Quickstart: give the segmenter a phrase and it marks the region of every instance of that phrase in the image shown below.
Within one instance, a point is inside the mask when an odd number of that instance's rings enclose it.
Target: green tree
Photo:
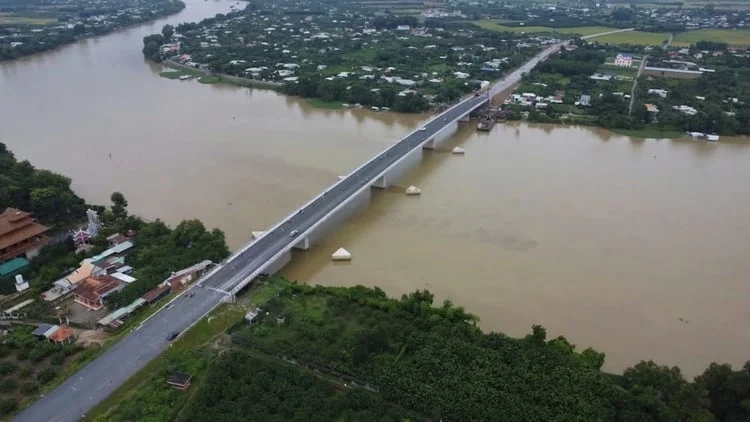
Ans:
[[[111,196],[111,200],[113,204],[111,208],[113,214],[116,220],[123,219],[127,217],[127,209],[128,203],[123,194],[119,192],[114,192]]]
[[[171,24],[166,24],[162,29],[162,34],[165,40],[167,40],[171,39],[171,38],[174,33],[174,28]]]

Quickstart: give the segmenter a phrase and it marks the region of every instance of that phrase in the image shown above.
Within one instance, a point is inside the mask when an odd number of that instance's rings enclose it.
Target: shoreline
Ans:
[[[111,35],[117,32],[133,28],[138,26],[152,23],[158,20],[170,17],[178,14],[184,11],[187,7],[184,1],[179,0],[182,5],[182,9],[173,12],[158,16],[153,19],[117,27],[109,31],[100,34],[84,35],[73,40],[72,42],[60,44],[52,48],[36,52],[32,54],[24,55],[11,59],[0,59],[0,64],[17,62],[24,59],[38,56],[42,54],[49,53],[75,44],[90,39],[95,39],[99,37]]]
[[[169,59],[157,63],[167,68],[174,69],[178,71],[182,71],[195,76],[199,76],[199,82],[206,84],[222,83],[235,86],[250,88],[258,88],[276,90],[283,84],[277,82],[267,81],[262,81],[225,74],[212,72],[184,65]],[[217,79],[208,81],[200,81],[205,77],[212,77]],[[162,76],[163,71],[158,74]]]

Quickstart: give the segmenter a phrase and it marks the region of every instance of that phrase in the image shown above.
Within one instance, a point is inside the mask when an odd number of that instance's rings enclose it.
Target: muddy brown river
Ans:
[[[636,140],[593,129],[507,124],[496,126],[491,133],[479,133],[465,125],[440,151],[425,153],[422,164],[387,191],[375,191],[370,206],[355,215],[309,252],[299,253],[283,273],[300,281],[338,285],[378,285],[394,297],[421,287],[433,291],[439,300],[448,298],[480,317],[482,327],[521,337],[536,323],[546,326],[550,336],[564,335],[581,349],[591,345],[607,354],[606,370],[619,371],[643,358],[681,367],[693,376],[715,360],[739,365],[750,357],[750,254],[750,147],[743,143],[708,144],[694,141]],[[271,226],[329,184],[418,125],[425,115],[400,115],[359,110],[318,110],[301,101],[271,92],[164,79],[158,76],[159,66],[145,62],[140,52],[142,36],[159,31],[164,24],[192,21],[227,11],[234,2],[188,0],[186,10],[172,17],[13,62],[0,64],[0,138],[21,158],[72,177],[74,189],[90,202],[106,203],[113,190],[124,192],[133,213],[174,223],[190,217],[224,230],[234,250],[250,239],[250,232]],[[354,255],[351,263],[332,264],[329,254],[342,245]],[[403,189],[411,184],[423,189],[420,197],[405,197]],[[454,145],[466,149],[464,157],[448,153]]]

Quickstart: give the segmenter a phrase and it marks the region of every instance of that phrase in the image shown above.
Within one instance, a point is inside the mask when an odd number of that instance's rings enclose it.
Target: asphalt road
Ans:
[[[171,344],[167,339],[168,334],[175,331],[182,332],[219,304],[226,295],[222,292],[229,291],[263,268],[274,255],[287,249],[308,230],[340,204],[385,171],[399,159],[412,150],[419,147],[447,125],[457,120],[488,99],[486,94],[478,97],[469,97],[428,122],[421,128],[399,141],[339,182],[234,256],[223,266],[215,271],[189,291],[195,296],[183,295],[145,322],[136,330],[113,346],[103,354],[17,416],[14,420],[26,422],[41,422],[45,421],[66,422],[78,420]],[[546,50],[494,85],[490,92],[494,95],[508,88],[519,81],[522,75],[558,48],[554,46]],[[293,230],[298,230],[299,237],[289,236]]]

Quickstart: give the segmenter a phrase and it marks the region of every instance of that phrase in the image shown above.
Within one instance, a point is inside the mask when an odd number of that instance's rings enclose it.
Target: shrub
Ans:
[[[17,402],[13,399],[12,398],[8,398],[6,399],[0,400],[0,415],[6,415],[10,413],[15,410],[17,406]]]
[[[52,356],[51,361],[52,364],[57,365],[62,365],[65,360],[66,356],[63,351],[56,353]]]
[[[16,355],[16,359],[20,361],[23,361],[28,359],[29,355],[29,350],[24,348],[23,349],[19,349],[19,350]]]
[[[19,376],[26,378],[27,377],[33,374],[34,370],[29,366],[22,366],[19,371]]]
[[[15,363],[7,361],[3,361],[1,362],[0,363],[0,375],[8,375],[12,373],[17,369],[17,365]]]
[[[23,384],[22,383],[20,390],[23,393],[27,395],[33,394],[37,392],[39,388],[38,389],[38,385],[34,382],[27,382]]]
[[[41,384],[46,384],[54,380],[57,375],[57,371],[53,368],[47,368],[43,370],[37,375],[37,381]]]
[[[6,393],[11,392],[17,388],[17,384],[16,381],[11,378],[6,378],[0,381],[0,392]]]

